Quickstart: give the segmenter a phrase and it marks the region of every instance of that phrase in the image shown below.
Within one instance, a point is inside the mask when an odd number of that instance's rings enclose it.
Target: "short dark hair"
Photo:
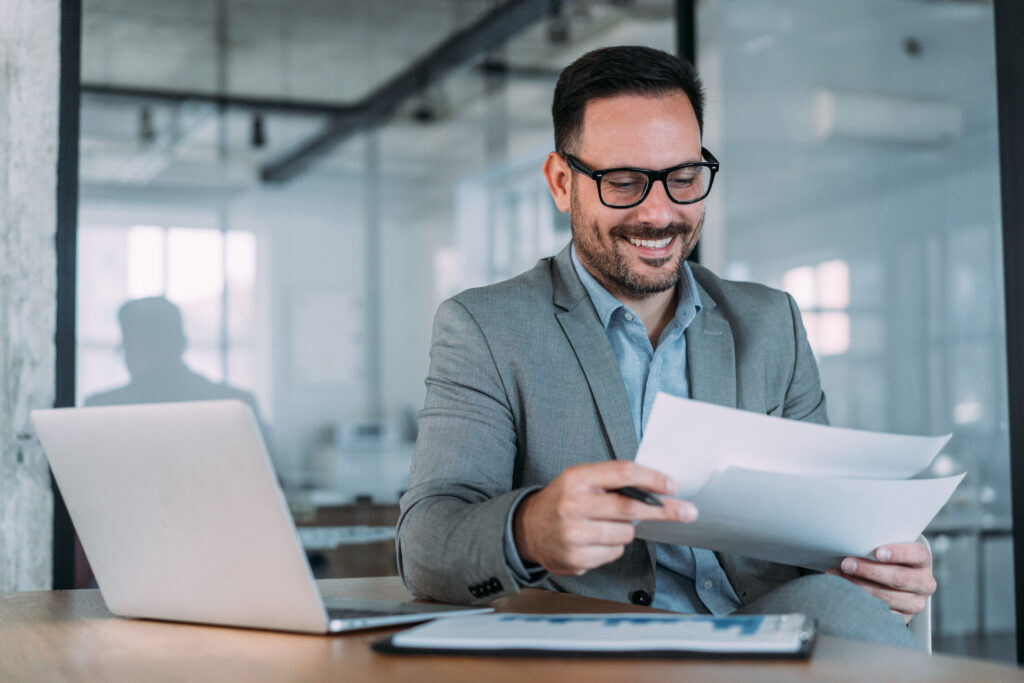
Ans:
[[[695,112],[700,132],[703,132],[704,91],[700,79],[691,63],[667,52],[643,46],[620,46],[602,48],[586,53],[562,71],[555,88],[552,109],[556,152],[571,153],[578,150],[586,106],[591,100],[620,95],[639,95],[660,97],[680,90],[687,95]]]

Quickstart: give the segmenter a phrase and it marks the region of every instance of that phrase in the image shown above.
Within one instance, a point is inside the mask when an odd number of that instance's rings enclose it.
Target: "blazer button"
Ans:
[[[630,594],[630,599],[633,604],[644,606],[650,606],[652,601],[650,594],[646,591],[641,589],[635,591]]]

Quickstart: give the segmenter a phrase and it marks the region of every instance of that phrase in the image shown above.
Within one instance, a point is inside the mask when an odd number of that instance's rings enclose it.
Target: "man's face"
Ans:
[[[685,205],[672,202],[660,181],[653,184],[641,205],[626,209],[609,208],[601,203],[596,183],[584,175],[573,172],[571,178],[569,207],[573,237],[580,260],[602,285],[614,295],[630,298],[644,298],[674,287],[680,275],[683,262],[695,247],[703,223],[704,201]],[[702,160],[699,126],[686,94],[678,93],[663,97],[619,96],[591,101],[586,107],[580,147],[575,156],[586,166],[595,170],[619,167],[630,167],[656,170]]]

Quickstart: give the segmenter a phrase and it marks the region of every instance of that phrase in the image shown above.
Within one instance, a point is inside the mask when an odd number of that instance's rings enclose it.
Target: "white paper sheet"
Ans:
[[[791,474],[888,479],[905,479],[925,469],[952,435],[929,437],[894,435],[832,427],[779,418],[676,397],[659,392],[635,460],[639,463],[666,473],[678,483],[681,497],[692,496],[706,485],[713,475],[729,466]]]
[[[836,567],[845,556],[871,556],[879,545],[914,541],[946,502],[964,476],[906,479],[924,469],[950,437],[899,436],[835,428],[775,418],[658,394],[636,462],[671,475],[680,485],[678,497],[690,500],[698,507],[699,519],[693,523],[645,522],[637,524],[637,536],[648,540],[694,546],[820,570]]]
[[[637,536],[645,539],[735,553],[750,557],[820,570],[835,567],[847,556],[869,557],[881,544],[913,542],[952,494],[964,475],[930,479],[898,480],[858,479],[780,474],[734,468],[728,468],[712,479],[708,486],[690,499],[698,507],[699,517],[694,523],[642,522],[637,525]]]

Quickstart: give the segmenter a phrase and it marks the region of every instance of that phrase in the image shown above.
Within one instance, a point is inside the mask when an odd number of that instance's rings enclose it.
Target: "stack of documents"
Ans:
[[[883,544],[913,542],[951,496],[965,474],[934,478],[914,477],[924,471],[950,438],[891,435],[837,428],[777,418],[661,394],[657,396],[635,461],[667,474],[680,485],[677,497],[694,502],[700,515],[694,523],[640,522],[636,536],[654,541],[693,546],[819,570],[836,567],[845,556],[869,557]]]
[[[627,613],[538,615],[534,614],[497,613],[486,615],[444,618],[397,634],[374,645],[375,650],[387,652],[421,652],[516,654],[539,654],[572,653],[591,656],[625,656],[630,654],[695,655],[740,655],[804,657],[809,655],[815,639],[814,623],[802,614],[725,616]]]

